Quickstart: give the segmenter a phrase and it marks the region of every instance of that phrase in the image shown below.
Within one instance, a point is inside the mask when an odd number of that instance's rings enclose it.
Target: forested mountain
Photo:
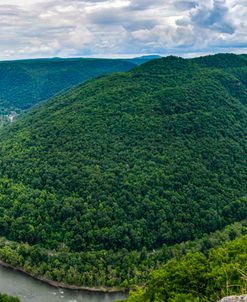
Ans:
[[[94,59],[63,59],[56,58],[52,59],[43,59],[16,61],[10,61],[0,62],[0,114],[8,113],[13,110],[18,112],[26,109],[39,102],[47,99],[64,90],[89,79],[97,76],[114,72],[129,70],[136,66],[134,62],[122,60]]]
[[[74,272],[78,284],[117,285],[127,284],[131,274],[135,272],[135,263],[129,263],[136,252],[147,258],[147,252],[159,248],[164,244],[169,245],[201,237],[205,233],[212,232],[236,221],[246,218],[247,210],[246,196],[247,190],[247,106],[247,83],[244,78],[247,71],[247,61],[244,57],[232,55],[219,55],[192,60],[170,57],[151,61],[126,73],[115,74],[92,80],[32,109],[9,127],[0,132],[0,171],[1,183],[0,234],[16,242],[26,242],[50,249],[62,250],[64,254],[77,252],[71,263],[76,263],[79,253],[88,260],[88,266],[79,278]],[[40,252],[36,259],[45,262],[47,257]],[[128,274],[121,273],[124,265],[130,268]],[[94,268],[100,261],[101,275]],[[122,268],[114,267],[114,263],[121,262]],[[120,250],[126,258],[118,258]],[[73,280],[73,264],[71,264],[71,280]],[[59,273],[53,274],[50,278],[58,278]],[[23,263],[24,251],[19,261]],[[86,275],[89,268],[93,275]],[[43,272],[47,269],[44,263]],[[93,255],[89,262],[89,254]]]

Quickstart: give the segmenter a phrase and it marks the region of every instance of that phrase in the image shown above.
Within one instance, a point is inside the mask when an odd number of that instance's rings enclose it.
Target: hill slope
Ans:
[[[246,294],[247,278],[246,280],[247,264],[247,255],[246,251],[247,239],[247,235],[242,238],[226,244],[219,248],[210,250],[208,257],[200,253],[189,253],[180,260],[173,259],[167,262],[163,268],[152,273],[148,278],[147,284],[145,288],[131,293],[130,297],[125,302],[181,302],[185,301],[192,302],[213,302],[218,301],[225,296],[237,294]],[[236,301],[232,299],[229,301]]]
[[[63,90],[85,81],[91,78],[104,74],[121,71],[128,71],[136,65],[134,63],[121,60],[93,59],[38,59],[36,60],[10,61],[4,62],[0,62],[0,113],[8,113],[12,110],[18,111],[20,110],[24,110],[41,101],[51,97]]]
[[[226,225],[246,217],[247,206],[245,197],[247,192],[247,110],[244,95],[247,95],[247,86],[242,79],[247,70],[247,61],[242,57],[226,55],[213,57],[218,66],[205,66],[208,59],[188,60],[172,57],[151,61],[129,72],[100,78],[79,86],[48,102],[33,109],[10,127],[0,133],[0,163],[1,189],[0,234],[14,241],[25,241],[31,244],[40,244],[47,248],[60,248],[61,244],[73,252],[90,251],[108,251],[153,249],[165,244],[171,244],[200,237],[204,234],[222,228]],[[222,59],[233,62],[230,67],[219,66]],[[115,283],[123,281],[120,275]],[[240,66],[233,61],[241,60]]]

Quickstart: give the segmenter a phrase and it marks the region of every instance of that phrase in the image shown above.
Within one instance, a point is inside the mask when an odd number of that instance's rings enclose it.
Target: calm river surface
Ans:
[[[125,297],[124,294],[110,294],[88,293],[83,292],[79,291],[73,291],[55,288],[47,285],[39,281],[33,279],[21,273],[4,268],[0,266],[0,292],[8,294],[19,297],[22,302],[62,302],[60,301],[68,302],[66,301],[75,302],[112,302],[118,299],[122,299]]]

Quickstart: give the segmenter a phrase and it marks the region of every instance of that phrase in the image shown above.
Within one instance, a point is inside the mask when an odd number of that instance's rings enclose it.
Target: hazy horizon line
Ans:
[[[238,55],[245,54],[244,52],[242,53],[235,51],[220,51],[218,52],[206,52],[186,53],[182,54],[174,53],[167,53],[163,54],[159,53],[148,53],[126,54],[111,54],[105,55],[107,54],[97,55],[91,55],[59,56],[40,56],[34,57],[12,58],[0,58],[0,62],[18,61],[33,60],[37,60],[68,59],[132,59],[151,56],[157,56],[162,57],[175,56],[185,58],[190,58],[206,56],[210,55],[225,54],[229,53]]]

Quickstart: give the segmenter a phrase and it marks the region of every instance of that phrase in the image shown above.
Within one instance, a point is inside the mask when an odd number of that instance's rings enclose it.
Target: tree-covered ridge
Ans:
[[[181,259],[177,260],[173,259],[167,262],[162,269],[153,272],[148,278],[147,284],[144,289],[140,289],[133,291],[127,301],[130,302],[193,302],[201,301],[210,302],[218,301],[225,296],[237,294],[246,294],[247,288],[247,255],[246,251],[247,241],[247,236],[243,237],[226,244],[222,247],[216,249],[212,249],[207,257],[200,253],[190,253]]]
[[[192,60],[204,67],[217,68],[223,69],[234,68],[239,68],[246,67],[247,63],[247,56],[245,55],[237,55],[229,53],[227,54],[222,54],[212,55],[196,58]]]
[[[32,60],[14,61],[0,62],[0,114],[8,113],[12,110],[19,111],[27,109],[41,101],[45,100],[66,89],[83,82],[94,77],[115,72],[127,71],[136,66],[132,61],[100,59],[40,59],[38,60]]]
[[[0,294],[0,302],[20,302],[20,300],[18,298],[6,295],[7,294]]]
[[[11,240],[36,244],[46,248],[58,249],[61,245],[71,252],[93,252],[107,251],[110,255],[120,250],[139,252],[144,248],[149,251],[160,247],[164,244],[170,245],[183,241],[199,238],[205,233],[214,231],[236,221],[246,218],[247,168],[246,161],[247,139],[247,108],[242,97],[247,91],[247,87],[240,77],[247,71],[246,59],[240,67],[233,62],[231,68],[209,67],[200,62],[172,57],[149,62],[127,73],[116,74],[89,81],[32,110],[0,133],[0,163],[1,189],[0,234]]]

